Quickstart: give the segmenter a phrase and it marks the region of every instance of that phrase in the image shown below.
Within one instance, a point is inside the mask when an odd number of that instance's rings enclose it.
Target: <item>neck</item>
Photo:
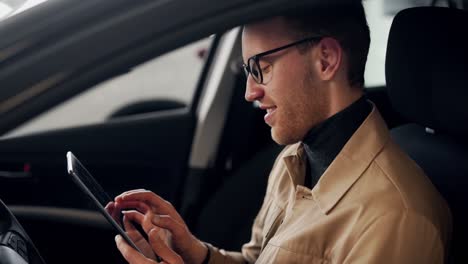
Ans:
[[[329,101],[330,99],[328,110],[328,117],[332,116],[346,108],[356,101],[363,95],[363,91],[361,88],[353,87],[346,85],[339,85],[331,84],[329,88]]]

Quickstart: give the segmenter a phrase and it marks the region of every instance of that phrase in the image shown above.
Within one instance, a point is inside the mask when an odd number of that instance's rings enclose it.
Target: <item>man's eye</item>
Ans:
[[[272,67],[270,66],[272,65],[267,65],[263,67],[262,68],[262,72],[265,73],[269,73],[270,72]]]
[[[251,71],[251,73],[255,76],[259,76],[259,72],[258,72],[257,68],[253,68]]]

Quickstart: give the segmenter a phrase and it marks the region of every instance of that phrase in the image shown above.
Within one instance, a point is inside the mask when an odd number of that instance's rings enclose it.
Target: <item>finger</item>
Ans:
[[[120,210],[119,205],[113,202],[109,202],[105,207],[105,209],[117,223],[121,224],[120,214]]]
[[[126,191],[115,197],[116,200],[119,196],[120,197],[131,193],[137,192],[146,191],[148,190],[142,189],[134,189],[132,190]]]
[[[140,234],[135,227],[130,221],[132,220],[126,215],[125,214],[123,220],[124,224],[124,228],[126,232],[133,235],[135,233]],[[141,238],[141,235],[140,236]]]
[[[151,213],[144,215],[138,212],[134,211],[125,211],[125,217],[126,221],[132,221],[141,226],[147,235],[152,229],[157,230],[163,228],[166,232],[168,231],[172,234],[174,238],[178,238],[185,239],[186,237],[186,227],[178,223],[168,216],[158,216]],[[167,239],[167,236],[162,233],[158,233],[161,235],[161,239]],[[132,236],[132,240],[135,237],[140,238],[141,233],[140,236]],[[153,220],[163,218],[163,221]],[[154,223],[159,223],[162,225],[160,226]]]
[[[122,195],[130,193],[143,191],[147,191],[147,190],[143,188],[138,188],[140,189],[134,189],[123,192]]]
[[[113,214],[115,210],[115,203],[113,202],[109,202],[104,208],[110,215],[114,215]]]
[[[116,243],[117,247],[127,262],[131,264],[152,264],[157,263],[154,261],[146,258],[141,254],[126,243],[123,238],[119,235],[118,234],[115,238]]]
[[[152,229],[156,227],[157,229],[158,227],[154,225],[153,224],[150,218],[147,217],[141,213],[133,210],[134,211],[124,211],[125,218],[129,221],[132,221],[136,223],[142,227],[145,232],[146,233],[147,233]]]
[[[158,230],[154,229],[152,229],[148,234],[150,244],[152,247],[154,252],[163,259],[163,263],[166,262],[166,263],[175,264],[183,264],[183,262],[182,258],[165,244],[161,239],[159,235],[158,234]]]
[[[173,219],[171,216],[165,215],[160,215],[148,214],[144,216],[151,219],[145,221],[149,221],[154,225],[161,228],[166,229],[170,231],[174,237],[183,237],[186,231],[186,229],[185,225],[181,224]]]
[[[124,222],[123,220],[125,232],[127,233],[131,240],[135,243],[141,243],[139,242],[145,240],[145,239],[130,221],[128,217],[126,216],[124,216]]]
[[[110,211],[114,210],[115,206],[114,205],[115,203],[111,201],[112,202],[107,203],[107,206],[106,204],[105,208],[108,212],[112,212]]]
[[[123,194],[119,196],[116,200],[117,202],[122,203],[129,201],[140,201],[149,205],[155,208],[157,213],[164,214],[168,214],[172,215],[176,218],[180,218],[182,220],[172,204],[162,198],[158,195],[150,191],[144,190],[136,190],[134,191],[130,191]]]
[[[180,222],[184,222],[180,216],[175,209],[170,203],[154,193],[149,191],[141,191],[127,194],[121,196],[122,201],[136,200],[145,202],[152,206],[156,208],[156,209],[159,214],[165,214],[170,215]]]
[[[151,247],[144,236],[138,231],[132,223],[128,216],[124,215],[124,227],[126,232],[128,236],[140,250],[141,253],[148,258],[152,259],[156,259],[156,257]]]
[[[127,209],[132,208],[130,209],[135,209],[143,213],[145,213],[151,210],[151,207],[149,206],[145,203],[141,201],[136,201],[132,200],[134,201],[123,201],[115,202],[115,206],[120,208],[120,210],[125,209]]]
[[[140,225],[143,223],[144,219],[144,215],[141,213],[137,211],[133,210],[128,210],[130,211],[122,211],[122,212],[127,220],[129,221],[133,221]]]

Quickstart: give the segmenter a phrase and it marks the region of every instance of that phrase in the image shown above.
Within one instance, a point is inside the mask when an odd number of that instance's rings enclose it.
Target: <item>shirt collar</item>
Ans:
[[[373,103],[371,112],[345,145],[324,173],[311,192],[314,199],[318,204],[322,212],[326,214],[333,208],[354,183],[359,179],[362,174],[381,150],[389,138],[389,133],[385,122],[376,108]],[[296,186],[302,183],[304,179],[305,169],[305,160],[304,147],[301,142],[292,147],[291,154],[284,157],[285,164],[291,178],[292,184]]]
[[[309,164],[309,175],[306,175],[306,184],[314,186],[321,176],[336,157],[346,143],[351,137],[367,117],[372,109],[372,105],[367,101],[365,96],[361,96],[360,98],[347,107],[311,129],[307,134],[303,140],[304,148]]]

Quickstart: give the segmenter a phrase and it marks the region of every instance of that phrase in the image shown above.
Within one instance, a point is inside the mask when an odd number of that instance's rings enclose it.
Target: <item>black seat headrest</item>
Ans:
[[[468,11],[438,7],[420,7],[404,10],[395,16],[390,32],[386,57],[386,80],[390,99],[394,108],[410,121],[435,130],[455,135],[468,134]]]

